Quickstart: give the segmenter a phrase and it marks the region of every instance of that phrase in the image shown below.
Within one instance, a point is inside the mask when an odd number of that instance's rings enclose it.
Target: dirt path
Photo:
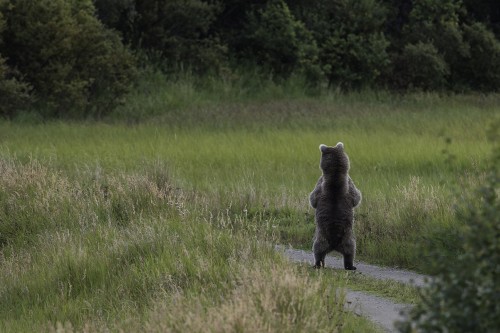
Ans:
[[[426,276],[411,271],[377,266],[355,261],[355,265],[357,268],[357,272],[364,274],[377,279],[384,280],[388,279],[407,284],[411,284],[415,286],[424,286],[425,282]],[[282,246],[278,246],[277,249],[284,252],[284,255],[294,262],[304,262],[312,264],[313,262],[313,255],[311,251],[298,250],[290,248],[286,248]],[[325,266],[333,268],[344,269],[342,258],[339,257],[327,256],[325,260]]]
[[[361,316],[365,317],[369,319],[387,332],[396,332],[394,325],[395,321],[400,321],[404,319],[403,313],[411,309],[411,305],[395,303],[387,299],[362,292],[356,291],[346,290],[346,308]]]
[[[394,322],[403,319],[402,311],[406,311],[412,307],[408,304],[395,303],[390,300],[363,292],[346,290],[346,307],[355,313],[368,318],[377,324],[383,329],[388,332],[395,332]],[[417,286],[425,286],[426,276],[409,271],[383,267],[367,264],[360,262],[354,262],[358,272],[377,279],[386,280],[390,279],[396,281]],[[312,264],[313,259],[313,255],[310,251],[297,250],[280,246],[276,246],[277,250],[281,252],[293,262],[304,262]],[[342,258],[327,256],[324,266],[334,268],[343,269],[343,265]]]

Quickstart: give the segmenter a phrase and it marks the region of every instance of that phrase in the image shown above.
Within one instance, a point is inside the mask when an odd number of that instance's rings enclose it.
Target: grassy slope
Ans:
[[[331,330],[331,326],[343,326],[346,331],[367,331],[367,323],[338,311],[342,305],[331,285],[373,289],[381,288],[380,284],[344,279],[337,274],[305,275],[302,267],[291,268],[271,251],[275,241],[309,248],[313,229],[312,214],[306,199],[318,176],[319,143],[333,144],[342,139],[351,158],[352,176],[365,197],[356,217],[359,254],[367,260],[425,269],[425,259],[416,251],[418,242],[455,225],[451,213],[452,182],[472,183],[480,175],[490,148],[483,130],[498,111],[498,98],[416,96],[405,99],[361,95],[348,97],[328,96],[322,98],[217,104],[203,103],[196,107],[170,111],[142,125],[49,123],[41,125],[0,124],[0,210],[1,224],[0,321],[7,331],[27,331],[61,322],[98,331],[105,327],[159,330],[229,331],[237,329],[278,331]],[[398,287],[387,286],[387,295],[397,296]],[[413,300],[411,290],[405,299]],[[150,97],[143,95],[144,106]]]
[[[275,332],[330,331],[332,327],[342,327],[348,332],[356,332],[359,328],[370,331],[372,325],[342,311],[342,297],[337,297],[336,287],[342,287],[342,280],[333,281],[327,277],[311,278],[302,268],[290,266],[274,252],[272,239],[265,230],[256,230],[249,220],[221,214],[212,218],[200,215],[190,203],[197,195],[179,189],[172,184],[162,168],[144,167],[134,172],[115,171],[108,173],[99,168],[79,170],[72,174],[54,167],[50,162],[41,163],[35,159],[23,164],[3,154],[0,160],[0,261],[0,331],[7,332],[55,331],[59,332],[116,330],[157,332],[174,331],[206,332],[261,331]]]

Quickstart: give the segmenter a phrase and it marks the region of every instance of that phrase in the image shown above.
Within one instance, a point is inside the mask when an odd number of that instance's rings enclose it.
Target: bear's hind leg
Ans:
[[[324,268],[325,264],[325,258],[327,253],[331,251],[330,247],[327,241],[323,239],[320,239],[316,238],[313,245],[314,260],[315,260],[314,268]]]
[[[313,267],[314,268],[318,269],[320,268],[324,268],[325,266],[325,262],[326,252],[322,253],[315,253],[314,256],[315,263]]]
[[[343,255],[344,267],[347,270],[356,270],[356,268],[353,264],[356,250],[356,243],[354,238],[352,234],[348,233],[349,234],[345,235],[339,247],[335,249],[335,250],[339,252]]]
[[[320,268],[324,268],[325,266],[325,261],[326,253],[323,253],[319,254],[315,253],[314,255],[315,259],[315,263],[313,267],[314,268],[318,269]]]
[[[358,269],[353,265],[354,258],[354,255],[352,254],[345,254],[343,255],[344,261],[344,268],[347,270],[354,270]]]

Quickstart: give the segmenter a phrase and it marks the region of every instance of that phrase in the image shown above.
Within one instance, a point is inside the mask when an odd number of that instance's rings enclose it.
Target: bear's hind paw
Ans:
[[[325,267],[325,263],[324,260],[319,260],[321,261],[317,261],[313,267],[313,268],[318,269],[323,268]]]

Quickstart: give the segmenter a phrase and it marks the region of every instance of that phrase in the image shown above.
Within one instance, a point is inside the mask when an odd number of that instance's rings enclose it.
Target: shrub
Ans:
[[[69,116],[87,117],[92,116],[99,118],[112,109],[127,90],[134,72],[134,65],[132,56],[122,44],[117,35],[104,27],[94,15],[94,6],[90,0],[83,1],[47,0],[34,1],[24,0],[11,0],[3,5],[0,9],[6,17],[6,28],[4,32],[4,45],[0,50],[7,58],[7,65],[20,71],[31,86],[38,99],[38,107],[46,110],[46,115],[58,117]]]
[[[411,312],[410,321],[401,324],[400,332],[497,332],[500,325],[500,304],[498,300],[500,289],[500,201],[499,193],[500,185],[500,151],[497,151],[496,157],[492,172],[486,184],[470,197],[465,199],[463,208],[457,211],[457,218],[465,224],[460,243],[461,251],[454,260],[446,262],[439,262],[439,256],[435,256],[434,265],[439,268],[438,273],[427,289],[423,290],[423,301]]]
[[[464,40],[468,43],[470,50],[470,54],[468,58],[463,61],[460,68],[461,78],[464,84],[469,84],[474,89],[486,91],[498,91],[500,88],[500,43],[491,31],[487,30],[483,24],[477,23],[470,25],[464,25]]]
[[[246,51],[244,53],[250,62],[255,62],[267,72],[278,78],[287,78],[295,71],[301,69],[308,71],[314,70],[317,65],[317,47],[310,32],[306,29],[304,25],[293,16],[284,0],[270,0],[263,8],[250,13],[247,25],[245,29],[246,33]]]
[[[394,70],[393,79],[397,86],[407,89],[416,89],[429,90],[440,89],[445,86],[447,77],[449,73],[448,65],[433,45],[428,43],[418,42],[419,43],[406,45],[402,53],[394,61]]]
[[[468,52],[466,44],[464,43],[460,27],[460,16],[465,13],[461,0],[445,0],[441,1],[429,0],[414,1],[413,7],[409,15],[409,21],[403,30],[403,39],[408,43],[415,44],[419,42],[428,43],[432,43],[450,64],[459,59],[459,55],[464,55]]]
[[[405,46],[395,58],[397,62],[403,62],[396,67],[392,77],[398,76],[400,68],[404,68],[411,62],[404,59],[409,56],[416,56],[416,52],[424,63],[428,63],[427,69],[434,68],[433,70],[425,70],[418,75],[407,75],[407,79],[415,78],[415,82],[407,82],[406,86],[420,86],[425,89],[434,89],[445,84],[449,88],[461,91],[470,89],[485,91],[498,91],[500,79],[500,43],[495,36],[485,25],[478,23],[471,23],[466,19],[467,13],[462,0],[448,0],[437,2],[433,0],[423,0],[414,3],[408,19],[408,24],[403,28],[402,41]],[[424,75],[428,76],[425,80]],[[432,50],[433,46],[436,51]]]
[[[98,19],[109,28],[119,31],[126,42],[130,42],[132,36],[135,31],[134,23],[137,18],[138,14],[136,10],[136,0],[94,0],[94,4],[96,8]]]
[[[213,32],[213,25],[222,8],[221,1],[185,0],[152,0],[150,1],[135,1],[134,11],[122,2],[120,6],[115,5],[132,23],[123,20],[115,22],[133,48],[144,52],[165,71],[173,73],[189,69],[197,74],[205,74],[219,71],[225,64],[227,51],[226,46]],[[107,3],[112,2],[111,0],[98,0],[102,8]]]
[[[495,34],[497,39],[500,39],[500,6],[498,6],[498,3],[490,0],[463,0],[463,1],[468,13],[468,17],[475,21],[483,24],[492,30]]]
[[[319,58],[323,71],[327,78],[330,86],[338,86],[345,89],[358,88],[372,85],[387,66],[389,60],[386,50],[389,44],[383,33],[386,17],[386,12],[384,8],[377,0],[349,0],[333,1],[321,0],[302,4],[300,9],[294,9],[301,13],[300,17],[316,39],[319,49]]]
[[[29,85],[24,82],[16,76],[17,73],[8,67],[5,59],[0,55],[0,116],[12,117],[17,111],[27,106],[31,99],[31,97],[29,93],[30,89]],[[2,34],[5,28],[5,21],[0,10],[0,47],[2,44]],[[3,0],[0,1],[0,6],[4,4]]]
[[[0,57],[0,116],[9,117],[9,118],[14,116],[29,105],[32,100],[32,96],[30,94],[30,85],[15,77],[15,72],[8,68],[4,59]]]

